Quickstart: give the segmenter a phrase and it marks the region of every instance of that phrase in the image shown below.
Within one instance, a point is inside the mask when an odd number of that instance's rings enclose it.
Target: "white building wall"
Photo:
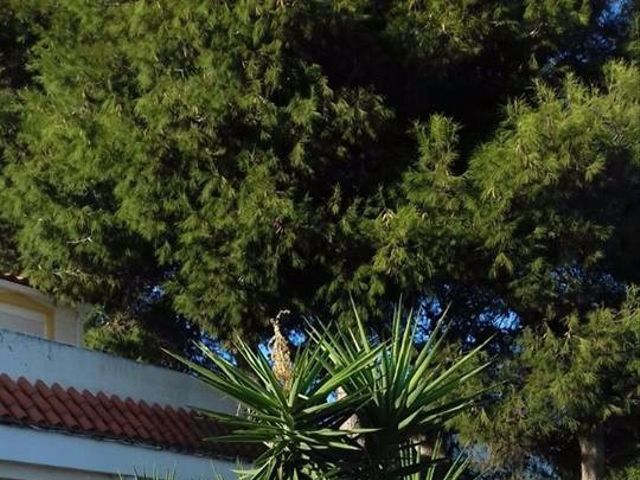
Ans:
[[[48,385],[58,382],[63,388],[73,387],[80,391],[86,389],[94,393],[101,392],[173,407],[202,408],[232,413],[236,411],[236,404],[189,375],[81,348],[82,342],[82,324],[80,311],[53,304],[47,297],[29,287],[0,279],[0,304],[0,373],[5,373],[15,380],[22,376],[33,383],[40,379]],[[140,472],[149,474],[175,472],[175,480],[214,480],[214,471],[225,479],[235,478],[235,463],[169,452],[149,447],[76,436],[42,430],[0,424],[0,480],[110,480]],[[52,311],[54,320],[53,341],[46,340],[44,323]],[[33,299],[33,308],[27,308]]]
[[[0,328],[16,331],[35,336],[44,337],[45,333],[45,326],[46,320],[42,314],[6,304],[0,303]]]
[[[0,460],[0,480],[120,480],[119,476],[82,471],[32,465],[21,463],[4,461]]]
[[[236,411],[236,403],[210,388],[195,378],[186,374],[151,365],[144,364],[102,353],[49,341],[35,337],[0,329],[0,373],[5,373],[15,379],[21,376],[32,382],[40,380],[49,385],[57,382],[64,387],[74,387],[80,391],[86,389],[94,393],[99,391],[127,398],[176,407],[194,407],[232,413]]]
[[[55,324],[54,341],[76,346],[83,346],[83,333],[82,324],[79,312],[70,308],[57,306],[54,309],[54,318]]]
[[[140,363],[85,349],[74,347],[11,331],[0,329],[0,373],[5,373],[15,380],[22,376],[32,382],[41,380],[48,384],[58,383],[63,387],[74,387],[81,391],[85,389],[95,393],[99,391],[127,398],[176,407],[193,407],[229,412],[236,411],[235,403],[187,374]],[[149,473],[175,471],[177,480],[214,480],[214,470],[225,479],[237,478],[232,471],[235,467],[235,463],[164,451],[154,448],[22,427],[0,425],[0,480],[103,480],[118,478],[118,474],[131,475],[136,471]]]
[[[77,346],[83,346],[82,307],[72,308],[55,304],[51,299],[31,287],[6,280],[0,279],[0,328],[6,329],[44,338],[47,338],[47,316],[51,316],[53,331],[50,340]],[[43,309],[49,312],[47,314],[43,313]]]
[[[17,480],[104,480],[117,478],[121,475],[126,478],[138,473],[147,475],[153,479],[153,474],[164,475],[174,474],[176,480],[214,480],[216,474],[227,480],[238,478],[234,471],[238,466],[229,461],[214,460],[138,446],[44,431],[0,425],[0,479]]]

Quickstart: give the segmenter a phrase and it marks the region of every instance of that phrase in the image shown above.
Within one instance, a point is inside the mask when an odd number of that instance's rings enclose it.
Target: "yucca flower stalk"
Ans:
[[[283,315],[289,315],[289,310],[283,310],[271,321],[274,331],[274,335],[270,343],[271,354],[273,365],[273,369],[277,379],[279,380],[285,389],[289,389],[292,381],[292,371],[291,354],[288,342],[281,330],[280,320]]]

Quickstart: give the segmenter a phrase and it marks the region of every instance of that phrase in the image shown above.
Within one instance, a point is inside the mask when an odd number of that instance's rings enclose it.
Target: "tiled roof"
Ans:
[[[230,444],[204,440],[229,433],[226,428],[209,418],[203,417],[193,410],[175,409],[169,406],[151,405],[142,400],[122,399],[116,395],[109,395],[103,392],[92,393],[86,390],[80,392],[74,388],[64,388],[56,383],[50,386],[39,380],[34,384],[22,377],[15,380],[3,373],[0,377],[0,423],[63,431],[68,433],[149,445],[183,452],[214,456],[252,458],[256,450],[246,445]]]

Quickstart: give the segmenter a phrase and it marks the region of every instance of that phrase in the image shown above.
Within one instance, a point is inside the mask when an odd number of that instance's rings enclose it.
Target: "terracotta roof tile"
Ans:
[[[82,413],[77,416],[83,430],[96,430],[103,433],[108,431],[108,427],[93,408],[87,398],[81,394],[73,387],[66,391]]]
[[[15,382],[7,375],[6,374],[2,374],[1,376],[0,374],[0,384],[4,385],[4,386],[9,392],[13,392],[19,389],[19,388]]]
[[[36,381],[35,386],[39,393],[41,394],[43,398],[47,399],[53,396],[54,396],[54,394],[52,390],[46,386],[46,384],[40,380]]]
[[[144,401],[141,401],[137,403],[141,412],[140,418],[144,425],[146,421],[146,426],[152,438],[155,442],[162,443],[169,441],[163,434],[163,430],[150,406]]]
[[[52,410],[48,410],[45,414],[45,417],[49,426],[56,427],[62,425],[62,421],[60,417],[51,409]]]
[[[195,452],[210,455],[222,455],[232,457],[253,457],[257,452],[255,448],[241,445],[210,442],[204,438],[229,432],[215,421],[192,410],[176,409],[155,403],[151,406],[144,401],[136,401],[130,398],[123,401],[120,397],[102,392],[92,393],[86,390],[81,393],[73,388],[65,388],[56,383],[49,387],[43,382],[38,380],[34,384],[22,377],[15,381],[3,373],[0,377],[0,423],[31,425],[41,428],[60,429],[107,439],[122,440],[145,443],[164,448],[171,448],[189,453]]]
[[[27,409],[26,412],[28,415],[30,421],[34,423],[39,423],[44,422],[45,418],[34,405],[33,407]]]
[[[16,400],[23,409],[27,410],[34,406],[34,402],[20,389],[13,392],[13,395]]]
[[[170,407],[166,407],[163,409],[159,406],[155,408],[159,408],[165,416],[167,421],[166,424],[177,444],[187,444],[188,442],[186,438],[182,432],[181,432],[177,422],[176,421],[176,412]]]
[[[13,396],[4,386],[5,385],[0,385],[0,401],[7,409],[16,402],[16,401]]]
[[[35,404],[42,413],[44,414],[49,411],[52,410],[50,403],[45,400],[40,393],[36,390],[34,394],[31,397]]]
[[[86,390],[82,392],[83,397],[86,399],[88,404],[94,409],[98,416],[97,418],[101,419],[104,424],[106,428],[106,432],[111,432],[117,436],[119,436],[122,434],[122,430],[118,423],[115,421],[109,411],[105,409],[101,401],[95,396]]]
[[[58,383],[54,383],[51,387],[51,390],[55,396],[57,398],[64,404],[66,409],[72,414],[73,407],[71,405],[71,398],[69,394],[66,389],[62,388]]]
[[[171,419],[176,436],[182,439],[181,441],[188,441],[188,434],[183,424],[179,419],[178,411],[171,407],[165,407],[165,411]]]
[[[9,406],[9,410],[15,420],[23,420],[27,418],[28,416],[27,414],[16,402]]]
[[[164,421],[166,417],[163,417],[162,410],[158,404],[154,404],[149,407],[150,416],[157,427],[160,434],[164,438],[164,442],[170,445],[173,445],[177,443],[177,440],[175,436],[172,428],[170,428],[170,424]],[[145,402],[141,402],[142,405]]]
[[[79,426],[63,402],[64,399],[60,399],[54,392],[54,395],[50,396],[48,400],[53,410],[61,420],[62,422],[67,428],[74,429]]]
[[[107,425],[111,428],[116,424],[120,432],[120,436],[124,431],[124,425],[126,425],[126,421],[120,412],[116,405],[114,405],[107,395],[100,391],[96,396],[97,399],[101,408],[99,412],[107,421]]]
[[[36,394],[36,387],[32,386],[30,382],[23,377],[19,377],[16,383],[19,388],[24,392],[31,397],[35,394]]]
[[[68,429],[72,431],[80,427],[78,423],[73,416],[69,413],[65,413],[65,414],[60,415],[60,417],[67,428]]]
[[[58,384],[57,383],[52,386],[52,390],[58,399],[64,406],[72,417],[79,423],[81,423],[81,417],[84,417],[84,414],[81,409],[73,399],[69,393]]]

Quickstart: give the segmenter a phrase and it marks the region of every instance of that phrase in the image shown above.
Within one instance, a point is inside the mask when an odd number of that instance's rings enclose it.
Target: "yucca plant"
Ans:
[[[472,405],[480,391],[467,395],[461,395],[461,387],[489,365],[478,360],[482,345],[444,364],[442,344],[445,337],[442,333],[442,319],[437,325],[423,346],[418,350],[414,344],[419,323],[411,313],[404,318],[399,307],[394,314],[390,339],[385,342],[370,367],[353,373],[342,387],[347,397],[363,391],[371,391],[371,399],[357,411],[358,426],[362,429],[360,441],[361,450],[358,455],[359,478],[388,480],[427,478],[434,475],[433,463],[437,460],[439,449],[439,435],[446,421]],[[311,329],[311,336],[319,346],[330,354],[331,368],[338,370],[351,363],[363,352],[373,352],[382,343],[367,332],[354,306],[356,329],[335,331]],[[425,449],[431,451],[426,455],[420,453]],[[459,471],[459,462],[453,470]]]
[[[217,369],[209,370],[185,361],[204,382],[234,398],[245,408],[246,414],[237,416],[211,411],[203,412],[232,427],[234,433],[226,437],[216,437],[214,441],[230,441],[262,444],[266,451],[255,460],[255,470],[243,472],[242,476],[254,479],[317,479],[316,472],[331,471],[337,458],[349,451],[358,449],[349,437],[355,433],[341,430],[340,426],[360,407],[368,400],[369,391],[364,391],[330,403],[327,398],[356,373],[369,367],[379,354],[381,347],[356,355],[351,364],[329,369],[329,352],[318,343],[299,350],[291,360],[281,358],[279,367],[275,368],[262,353],[252,351],[242,340],[237,340],[236,345],[241,361],[249,367],[247,373],[202,344],[199,348]]]
[[[233,415],[216,412],[204,412],[232,427],[232,434],[211,440],[259,443],[264,451],[255,461],[253,469],[241,473],[242,478],[253,480],[355,480],[359,479],[410,480],[456,480],[466,469],[466,461],[461,457],[444,472],[441,465],[439,433],[447,420],[472,404],[474,397],[458,395],[460,387],[487,366],[477,362],[478,348],[444,365],[441,354],[442,334],[437,327],[423,347],[417,350],[414,341],[418,322],[411,314],[403,318],[399,308],[394,316],[391,338],[385,342],[368,333],[361,319],[356,315],[356,329],[336,330],[309,327],[309,340],[291,359],[284,338],[277,327],[272,352],[275,365],[262,353],[256,353],[241,339],[235,343],[244,370],[202,345],[201,352],[216,366],[212,371],[185,361],[203,381],[237,400],[245,409],[245,414]],[[429,441],[430,451],[426,456],[420,447]]]

